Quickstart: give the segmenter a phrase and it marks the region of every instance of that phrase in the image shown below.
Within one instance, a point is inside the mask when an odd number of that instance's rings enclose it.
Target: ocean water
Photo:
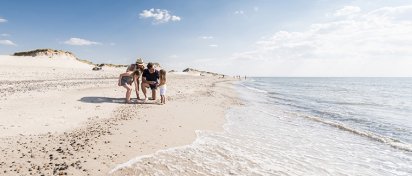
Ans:
[[[197,131],[198,138],[190,145],[159,151],[153,154],[132,159],[114,169],[113,173],[117,174],[140,175],[363,175],[412,175],[412,78],[252,78],[236,84],[235,88],[247,105],[230,109],[227,113],[227,121],[222,132],[211,132]]]

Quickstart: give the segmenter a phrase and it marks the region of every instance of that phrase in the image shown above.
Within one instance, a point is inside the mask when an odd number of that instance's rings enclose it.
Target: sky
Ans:
[[[412,76],[412,1],[408,0],[251,0],[97,0],[74,0],[66,1],[44,0],[31,1],[23,0],[0,0],[0,55],[9,55],[15,52],[46,48],[59,49],[73,52],[79,59],[86,59],[96,63],[104,63],[125,64],[132,63],[138,58],[143,58],[145,62],[158,62],[167,70],[182,70],[188,67],[231,75],[306,77],[318,76],[322,77],[373,76]]]

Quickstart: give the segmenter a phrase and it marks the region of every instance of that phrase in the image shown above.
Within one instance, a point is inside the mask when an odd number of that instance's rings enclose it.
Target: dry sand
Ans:
[[[235,94],[231,87],[233,80],[209,76],[202,76],[186,74],[168,73],[168,100],[166,105],[159,105],[157,101],[149,101],[145,103],[132,99],[137,103],[131,104],[124,104],[125,89],[117,86],[117,77],[126,68],[104,68],[100,71],[91,71],[92,66],[77,61],[70,58],[26,57],[0,56],[0,175],[105,175],[116,166],[138,156],[153,153],[161,149],[189,144],[196,138],[195,130],[221,130],[224,120],[225,111],[229,106],[239,104]]]

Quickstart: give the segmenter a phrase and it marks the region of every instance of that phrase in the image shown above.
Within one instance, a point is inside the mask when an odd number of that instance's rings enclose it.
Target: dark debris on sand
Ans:
[[[49,133],[41,135],[22,135],[15,137],[8,137],[0,138],[0,140],[6,144],[4,148],[0,148],[1,152],[0,167],[0,175],[83,175],[88,174],[88,170],[85,166],[88,160],[111,160],[119,155],[116,154],[100,156],[92,153],[94,148],[101,138],[107,135],[112,135],[113,131],[116,130],[115,126],[120,125],[121,121],[130,120],[136,118],[136,112],[138,108],[131,106],[119,107],[116,111],[117,116],[109,119],[99,119],[98,117],[90,118],[88,122],[83,126],[72,131],[58,134]],[[110,143],[110,141],[104,141],[104,145]]]

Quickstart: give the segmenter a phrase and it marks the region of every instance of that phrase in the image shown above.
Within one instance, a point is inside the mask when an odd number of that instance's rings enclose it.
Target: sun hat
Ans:
[[[143,65],[144,64],[143,59],[139,58],[136,60],[136,64],[139,65]]]

